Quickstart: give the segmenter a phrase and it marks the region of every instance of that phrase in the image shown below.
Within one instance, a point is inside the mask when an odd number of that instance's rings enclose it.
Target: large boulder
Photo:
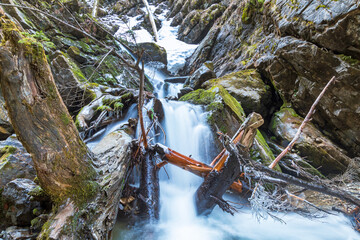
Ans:
[[[206,62],[198,69],[186,80],[185,85],[187,85],[193,89],[197,89],[200,88],[203,83],[210,79],[216,78],[216,75],[213,70],[213,66],[212,66],[211,62]]]
[[[304,157],[305,160],[322,173],[326,175],[331,174],[337,174],[345,171],[350,161],[350,158],[346,156],[346,152],[341,149],[326,137],[318,130],[315,127],[312,123],[307,123],[300,136],[293,148],[298,151],[300,156]],[[293,139],[297,131],[303,120],[292,108],[283,108],[273,116],[270,129],[280,142],[282,142],[284,147]]]
[[[267,25],[276,24],[282,36],[291,35],[309,41],[314,42],[319,46],[360,59],[360,29],[359,31],[360,17],[359,10],[360,4],[358,0],[335,1],[331,0],[315,1],[300,0],[296,1],[281,0],[272,1],[266,14],[272,20],[266,22]]]
[[[240,102],[246,113],[248,114],[254,111],[260,113],[264,117],[268,116],[271,108],[272,102],[272,93],[270,87],[264,83],[259,73],[254,69],[250,69],[232,73],[216,79],[210,80],[203,84],[204,88],[209,88],[216,85],[220,85],[224,87],[236,100]]]
[[[25,226],[30,226],[32,220],[35,216],[33,210],[40,207],[40,203],[35,201],[30,200],[31,197],[28,193],[36,188],[38,185],[28,179],[24,179],[20,178],[12,181],[7,184],[4,189],[2,193],[3,210],[5,214],[5,218],[8,224],[8,225]]]

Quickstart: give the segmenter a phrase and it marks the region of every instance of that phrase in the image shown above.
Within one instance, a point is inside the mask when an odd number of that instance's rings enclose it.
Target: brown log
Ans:
[[[160,155],[163,160],[190,172],[198,176],[202,177],[206,177],[210,172],[213,168],[210,166],[201,162],[195,160],[182,154],[175,151],[161,144],[157,143],[154,148]],[[242,186],[241,182],[234,181],[232,185],[230,187],[231,189],[240,193],[242,192]],[[164,165],[163,161],[162,163],[158,164],[160,167]]]

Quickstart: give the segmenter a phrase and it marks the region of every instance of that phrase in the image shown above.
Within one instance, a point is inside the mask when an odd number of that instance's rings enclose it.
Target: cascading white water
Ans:
[[[325,239],[346,240],[359,239],[359,235],[352,229],[348,219],[342,216],[335,215],[313,220],[308,219],[295,214],[279,215],[286,224],[270,219],[262,220],[258,222],[249,209],[244,209],[232,216],[222,212],[217,206],[209,217],[198,217],[195,212],[193,196],[202,179],[184,170],[168,164],[160,172],[160,219],[157,224],[148,226],[143,225],[128,227],[126,223],[118,223],[113,232],[113,240],[128,239],[188,240],[249,239],[253,240],[274,239],[278,240],[287,239],[298,240],[302,239],[321,240]],[[215,155],[212,134],[206,122],[206,114],[202,111],[201,107],[182,102],[161,100],[164,110],[165,118],[162,123],[166,132],[166,145],[171,148],[186,155],[191,155],[194,159],[208,163]],[[177,28],[170,27],[171,20],[165,19],[165,13],[157,17],[162,21],[163,26],[159,31],[159,44],[167,49],[168,57],[168,69],[173,73],[178,71],[184,64],[186,59],[195,49],[197,45],[190,45],[177,40]],[[181,87],[181,84],[164,84],[166,76],[150,65],[146,68],[146,73],[152,81],[155,88],[155,93],[159,98],[163,98],[167,95],[175,95]],[[143,29],[134,31],[136,42],[151,41],[151,35]],[[125,26],[117,17],[107,16],[105,20],[114,24]],[[137,22],[136,18],[129,18],[129,24],[133,25]],[[116,34],[121,35],[121,27]],[[151,229],[150,234],[144,229]],[[152,11],[156,8],[150,5]],[[130,30],[126,28],[123,32]]]

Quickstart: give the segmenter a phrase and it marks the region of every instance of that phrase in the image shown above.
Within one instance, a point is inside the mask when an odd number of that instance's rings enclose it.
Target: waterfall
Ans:
[[[244,207],[241,211],[233,216],[221,211],[217,206],[209,217],[200,217],[196,215],[193,196],[202,179],[175,166],[168,164],[160,170],[160,222],[149,224],[138,223],[129,227],[129,223],[119,221],[113,231],[113,240],[127,239],[182,240],[216,240],[220,239],[253,240],[271,239],[275,240],[330,239],[359,239],[358,234],[352,230],[348,221],[345,217],[336,215],[314,220],[310,220],[295,214],[279,215],[287,224],[269,219],[258,221],[252,215],[250,209]],[[201,107],[178,101],[169,101],[163,98],[169,95],[176,95],[183,84],[165,84],[164,79],[169,77],[151,64],[146,64],[146,74],[152,82],[155,88],[154,94],[161,99],[165,117],[162,123],[166,133],[166,145],[171,148],[185,155],[189,155],[196,160],[209,163],[216,154],[212,133],[206,121],[208,117]],[[168,70],[172,73],[176,73],[185,63],[185,59],[191,55],[197,46],[184,43],[177,39],[177,27],[170,27],[171,19],[166,19],[166,11],[157,17],[162,21],[162,27],[159,31],[158,44],[166,49],[168,56]],[[136,117],[136,106],[133,106],[122,120],[107,127],[105,131],[87,144],[95,144],[105,134],[114,130],[119,125],[130,117]],[[149,33],[143,29],[133,31],[137,42],[150,41]],[[117,16],[105,16],[107,21],[114,19],[118,22],[119,26],[123,25]],[[239,203],[239,197],[229,195],[225,198]],[[135,25],[137,16],[129,19],[129,25]],[[147,6],[149,12],[154,6]],[[161,138],[156,140],[163,143]],[[129,28],[124,28],[124,33]],[[121,28],[116,34],[120,34]]]

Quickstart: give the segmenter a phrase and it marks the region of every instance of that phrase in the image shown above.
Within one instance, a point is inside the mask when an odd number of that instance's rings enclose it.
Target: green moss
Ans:
[[[193,91],[183,96],[178,100],[181,101],[185,101],[190,102],[194,104],[207,105],[213,102],[215,97],[216,92],[215,92],[211,90],[198,89],[198,90]]]
[[[42,231],[41,229],[42,234],[42,238],[41,239],[39,238],[37,239],[42,240],[48,240],[50,239],[50,235],[51,229],[50,229],[52,222],[52,220],[48,220],[47,223],[46,221],[42,227]]]
[[[360,61],[357,59],[352,58],[351,56],[346,56],[348,55],[340,54],[342,55],[338,55],[342,60],[348,63],[353,66],[355,66],[360,65]]]
[[[327,6],[323,4],[321,4],[317,6],[316,9],[317,10],[321,8],[327,8]]]
[[[67,113],[62,113],[60,117],[61,117],[62,122],[66,125],[68,125],[71,121],[71,120]]]

